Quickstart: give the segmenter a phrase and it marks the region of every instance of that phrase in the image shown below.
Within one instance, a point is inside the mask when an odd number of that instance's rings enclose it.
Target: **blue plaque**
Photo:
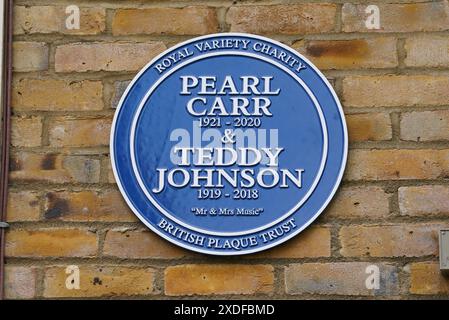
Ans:
[[[328,204],[339,186],[346,162],[348,140],[343,111],[336,95],[328,81],[312,63],[292,49],[278,42],[262,37],[248,34],[224,33],[195,38],[171,48],[158,56],[140,71],[124,93],[115,115],[111,135],[111,157],[113,170],[120,190],[129,206],[144,224],[168,241],[197,252],[218,255],[235,255],[253,253],[279,245],[301,232],[316,219]]]

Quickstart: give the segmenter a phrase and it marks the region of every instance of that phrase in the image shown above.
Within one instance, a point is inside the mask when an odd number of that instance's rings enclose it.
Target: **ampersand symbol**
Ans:
[[[221,141],[225,144],[232,143],[230,144],[234,144],[236,142],[235,139],[235,133],[230,129],[226,129],[224,132],[224,137],[222,137]]]

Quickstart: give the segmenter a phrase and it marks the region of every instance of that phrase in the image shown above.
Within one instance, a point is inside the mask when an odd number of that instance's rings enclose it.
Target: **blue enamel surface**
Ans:
[[[165,53],[144,70],[132,83],[117,111],[112,138],[113,165],[122,192],[133,210],[146,225],[168,240],[192,250],[214,254],[241,254],[263,250],[285,241],[295,235],[314,220],[327,204],[340,181],[346,159],[347,139],[345,125],[338,102],[320,74],[295,52],[268,39],[246,35],[222,34],[216,36],[196,39]],[[269,137],[269,129],[278,129],[279,146],[285,149],[279,159],[279,168],[291,169],[304,168],[302,188],[267,188],[254,187],[260,191],[259,199],[235,200],[230,197],[202,200],[197,199],[197,188],[176,188],[168,186],[158,195],[150,190],[157,185],[155,169],[162,168],[172,169],[178,167],[170,161],[170,150],[177,141],[169,141],[173,130],[181,128],[194,135],[192,124],[196,119],[186,111],[185,105],[192,96],[180,95],[180,75],[213,75],[218,79],[230,75],[236,78],[244,75],[273,76],[272,87],[282,89],[278,96],[271,96],[273,117],[264,117],[261,129],[265,129]],[[163,230],[157,226],[161,219],[195,236],[212,237],[220,241],[241,239],[255,237],[261,240],[260,234],[272,231],[293,218],[296,226],[292,231],[267,242],[260,241],[257,245],[246,248],[215,248],[193,244]],[[195,44],[216,39],[243,39],[268,45],[281,51],[288,52],[307,67],[298,72],[280,60],[253,50],[249,44],[248,49],[215,49],[213,53],[222,55],[206,57],[195,48]],[[169,55],[186,48],[195,54],[178,63],[186,63],[161,82],[150,96],[144,99],[150,88],[163,76],[154,67]],[[256,217],[194,216],[190,209],[196,207],[264,208],[263,213]],[[134,143],[137,170],[147,191],[155,201],[175,219],[171,219],[152,204],[139,185],[132,167],[130,145],[131,125],[141,102],[143,106],[137,118]],[[325,167],[314,191],[301,207],[277,224],[256,232],[250,231],[262,228],[286,214],[307,194],[318,175],[323,155],[326,154]],[[322,111],[327,132],[328,146],[324,146],[323,129],[316,106],[304,88],[288,73],[275,64],[281,64],[299,77],[315,96]],[[239,51],[269,58],[273,63],[254,57],[238,55]],[[222,189],[224,194],[232,194],[233,189],[228,186]],[[232,122],[234,116],[221,117],[223,122]],[[216,233],[241,233],[243,235],[221,236]],[[230,95],[222,97],[225,105],[230,105]],[[267,166],[260,164],[250,168],[257,170]],[[228,126],[216,129],[222,134]],[[198,94],[198,89],[193,89],[192,95]],[[225,170],[240,168],[234,165]],[[209,143],[203,141],[201,146],[205,147]]]

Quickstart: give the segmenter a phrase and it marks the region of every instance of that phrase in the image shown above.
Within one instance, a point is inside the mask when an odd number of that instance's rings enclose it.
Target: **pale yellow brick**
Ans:
[[[88,156],[74,155],[66,155],[50,153],[43,154],[39,153],[19,152],[11,156],[10,169],[10,180],[16,182],[39,182],[62,183],[74,182],[87,183],[95,183],[99,182],[100,176],[100,160]]]
[[[351,150],[348,159],[347,168],[345,174],[345,179],[350,180],[395,180],[418,179],[435,179],[444,178],[449,175],[449,150],[444,149],[440,150],[424,149],[426,150],[401,149],[363,150],[359,149],[357,150]]]
[[[103,109],[103,87],[101,81],[88,81],[90,80],[78,81],[28,79],[18,79],[13,83],[12,94],[12,105],[15,110],[31,111],[35,110],[52,111],[76,111],[99,110]]]
[[[398,191],[399,205],[401,214],[411,216],[447,215],[449,215],[449,187],[442,185],[426,185],[422,186],[400,187]]]
[[[14,17],[13,32],[18,35],[25,34],[45,34],[56,33],[78,35],[94,35],[102,33],[105,29],[106,21],[106,10],[100,7],[94,8],[80,8],[80,29],[68,29],[66,25],[66,21],[69,16],[66,12],[66,6],[14,6]]]
[[[414,112],[404,113],[401,115],[400,128],[400,135],[402,140],[421,141],[436,141],[449,140],[449,110],[441,110],[439,111],[432,111]]]
[[[298,235],[284,243],[268,250],[263,251],[259,253],[250,255],[249,258],[268,258],[272,259],[285,258],[306,258],[329,257],[331,254],[331,237],[330,228],[324,227],[311,227],[303,231]]]
[[[35,42],[17,41],[13,43],[13,71],[18,72],[23,72],[42,71],[48,69],[49,57],[49,49],[47,44],[42,42]]]
[[[231,265],[181,265],[168,267],[165,271],[165,293],[170,296],[193,295],[212,295],[235,294],[247,295],[250,294],[267,294],[272,292],[274,282],[273,267],[268,265],[239,265],[233,264]]]
[[[410,32],[433,31],[438,31],[449,30],[449,5],[447,1],[443,1],[422,3],[368,3],[377,5],[380,11],[380,29],[368,29],[365,24],[368,18],[373,12],[366,12],[367,4],[356,4],[344,3],[342,10],[342,27],[344,32]]]
[[[11,142],[12,146],[17,147],[35,147],[41,145],[42,131],[42,118],[38,116],[32,116],[28,117],[11,117]]]
[[[56,72],[75,72],[98,71],[135,71],[139,70],[148,63],[158,54],[166,49],[165,45],[161,42],[155,42],[139,43],[81,43],[62,45],[56,48],[55,63]]]
[[[120,101],[125,91],[130,83],[130,81],[118,81],[114,83],[114,91],[113,96],[111,100],[111,108],[117,108]]]
[[[126,204],[121,193],[117,190],[105,190],[101,191],[87,190],[81,191],[62,191],[46,192],[44,199],[44,218],[50,220],[75,221],[87,221],[91,222],[95,221],[118,222],[134,222],[138,220]]]
[[[300,34],[319,33],[332,32],[335,27],[335,20],[337,8],[336,4],[305,3],[307,4],[273,5],[256,5],[234,6],[229,9],[226,17],[226,21],[230,26],[230,31],[260,34],[291,34],[295,35]]]
[[[399,291],[398,269],[393,265],[382,263],[383,264],[375,263],[379,268],[381,277],[378,290],[368,289],[366,285],[367,273],[368,267],[373,263],[363,262],[340,262],[336,263],[316,263],[292,264],[285,268],[285,283],[287,294],[311,294],[334,295],[374,296],[381,294],[384,295],[396,295]]]
[[[343,187],[339,190],[329,206],[323,214],[325,218],[358,219],[375,219],[384,218],[389,215],[389,196],[381,187],[373,186],[363,186],[361,187]]]
[[[418,257],[423,256],[438,255],[438,234],[440,229],[444,227],[444,224],[397,224],[395,225],[378,225],[346,226],[342,227],[339,233],[339,237],[341,245],[340,253],[344,256],[351,257]]]
[[[33,267],[17,266],[11,266],[7,265],[5,268],[5,299],[30,299],[35,298],[37,289],[36,285],[37,277],[37,268]]]
[[[135,259],[151,258],[154,259],[176,259],[193,256],[194,253],[174,245],[152,232],[147,230],[145,231],[134,231],[115,229],[107,232],[104,245],[104,253],[106,256],[110,256],[122,258]]]
[[[404,61],[407,66],[416,67],[445,67],[449,66],[449,40],[447,37],[437,36],[419,36],[407,39],[405,43],[406,57]]]
[[[354,76],[346,77],[343,81],[343,104],[347,107],[398,107],[421,106],[446,105],[449,104],[449,78],[445,76],[419,75],[385,75],[383,76]]]
[[[218,31],[218,22],[216,12],[214,8],[202,7],[196,7],[192,6],[183,8],[159,8],[137,9],[120,9],[116,11],[112,23],[112,31],[114,35],[145,34],[150,34],[197,35],[213,33]]]
[[[115,297],[138,296],[152,295],[157,291],[154,287],[155,274],[155,270],[151,268],[143,267],[111,266],[99,266],[83,265],[79,266],[80,278],[80,284],[79,289],[73,289],[71,290],[66,287],[66,280],[68,276],[66,272],[67,265],[49,267],[45,269],[43,295],[47,298],[56,298],[71,297],[75,298],[90,297]]]
[[[58,117],[50,120],[49,131],[49,140],[51,146],[60,147],[81,147],[104,146],[109,145],[110,131],[112,123],[112,119],[106,118],[99,118],[79,119],[67,117]]]
[[[11,191],[8,196],[7,221],[11,222],[20,221],[35,221],[39,220],[40,216],[40,197],[37,192],[29,191]]]

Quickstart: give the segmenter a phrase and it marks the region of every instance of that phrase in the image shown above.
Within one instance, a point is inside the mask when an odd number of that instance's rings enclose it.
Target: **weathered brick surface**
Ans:
[[[11,123],[11,142],[12,146],[17,147],[35,147],[41,145],[42,135],[42,118],[38,116],[31,116],[29,117],[13,117]]]
[[[40,197],[37,192],[29,191],[10,191],[8,198],[7,221],[11,222],[20,221],[35,221],[39,220],[40,216]]]
[[[114,35],[151,34],[194,35],[213,33],[218,31],[218,24],[216,11],[212,8],[202,7],[187,7],[185,8],[161,8],[139,9],[123,9],[117,10],[114,16],[112,24],[112,31]]]
[[[181,265],[168,267],[165,272],[165,293],[170,296],[189,295],[212,295],[235,294],[241,294],[245,295],[252,294],[268,294],[272,292],[274,279],[273,272],[273,267],[268,265],[234,265]]]
[[[14,34],[20,35],[23,34],[46,34],[55,33],[79,35],[94,35],[105,31],[106,10],[103,8],[80,8],[80,29],[68,29],[66,26],[66,18],[70,15],[65,13],[67,7],[63,6],[14,6]]]
[[[403,149],[401,150],[391,149],[385,150],[352,150],[350,153],[345,178],[348,180],[384,180],[433,179],[446,178],[449,174],[449,150],[412,150]]]
[[[406,113],[402,114],[400,125],[401,125],[401,140],[422,141],[428,141],[449,140],[449,110],[442,110],[440,111],[427,111]]]
[[[348,107],[399,107],[445,105],[449,104],[449,93],[447,89],[449,85],[449,78],[445,76],[417,75],[388,75],[384,76],[351,76],[343,79],[343,104]]]
[[[449,66],[449,57],[446,53],[449,49],[449,40],[447,37],[435,36],[421,36],[407,39],[405,43],[405,47],[407,55],[404,61],[407,66],[414,67],[445,67]]]
[[[97,236],[95,232],[87,229],[69,228],[62,229],[52,228],[34,230],[12,230],[7,232],[6,251],[6,257],[92,257],[96,255],[97,249]]]
[[[390,118],[388,114],[378,113],[367,113],[365,114],[358,114],[350,115],[346,116],[349,139],[351,142],[370,141],[375,141],[390,140],[392,137],[392,129],[391,122]]]
[[[111,108],[117,108],[121,98],[127,88],[130,83],[130,81],[118,81],[114,83],[114,92],[111,101]]]
[[[286,34],[321,33],[334,31],[335,25],[335,18],[337,8],[335,4],[309,4],[290,5],[236,6],[231,7],[228,12],[226,18],[226,23],[230,25],[230,31],[254,33],[259,34],[275,34],[273,33]]]
[[[81,147],[104,146],[109,144],[110,132],[112,120],[109,118],[92,118],[84,119],[65,117],[57,117],[50,122],[49,129],[49,140],[51,146],[60,147]]]
[[[18,41],[13,43],[13,70],[16,72],[21,72],[42,71],[48,69],[49,57],[49,48],[46,43],[38,42],[30,42]]]
[[[104,254],[108,256],[113,256],[123,258],[131,258],[140,259],[144,258],[169,259],[191,257],[196,255],[186,250],[176,247],[152,232],[146,231],[136,231],[122,230],[118,229],[109,231],[105,239]],[[305,231],[300,235],[289,241],[275,250],[271,250],[250,256],[252,258],[285,258],[326,257],[330,256],[330,248],[331,238],[329,229],[322,227],[314,227],[309,230]]]
[[[425,185],[427,186],[405,187],[400,187],[398,191],[399,202],[399,206],[401,214],[409,216],[418,216],[441,215],[449,215],[449,187],[442,185]]]
[[[36,296],[36,292],[37,272],[36,268],[31,267],[13,266],[6,266],[5,275],[5,285],[4,290],[6,299],[31,299]]]
[[[10,166],[10,177],[12,181],[35,182],[68,183],[66,182],[93,183],[99,182],[100,176],[100,161],[87,156],[69,155],[65,155],[49,153],[45,154],[38,154],[26,152],[22,152],[12,155]]]
[[[366,28],[365,23],[370,13],[365,13],[367,4],[356,4],[344,3],[342,10],[343,32],[409,32],[432,31],[438,31],[449,30],[449,5],[447,1],[438,1],[440,2],[418,3],[406,3],[402,4],[398,3],[385,4],[377,3],[380,11],[380,30]]]
[[[82,191],[64,191],[46,192],[44,202],[44,219],[49,220],[78,221],[83,221],[130,222],[137,221],[137,219],[127,206],[118,190],[103,191],[84,190]]]
[[[396,39],[392,37],[378,37],[380,38],[366,39],[336,40],[321,40],[309,41],[305,45],[303,41],[299,41],[291,46],[311,60],[315,65],[321,69],[354,69],[377,68],[390,68],[398,66],[398,58],[396,52]]]
[[[155,273],[154,269],[145,267],[106,266],[98,266],[84,265],[79,267],[80,277],[80,282],[79,289],[67,289],[66,284],[66,280],[68,276],[66,273],[66,266],[55,266],[46,268],[44,278],[44,289],[43,296],[49,298],[55,298],[72,297],[76,298],[83,297],[96,297],[137,296],[143,296],[155,294],[154,281]]]
[[[330,229],[325,227],[312,227],[309,229],[304,231],[299,235],[276,248],[256,254],[252,255],[251,258],[268,258],[272,259],[277,258],[308,258],[329,257],[331,254],[331,236]]]
[[[107,171],[107,182],[112,184],[116,184],[116,182],[113,171],[111,161],[107,161],[106,169]]]
[[[433,224],[399,224],[397,225],[374,225],[348,226],[342,227],[339,233],[339,237],[341,242],[341,248],[340,252],[343,256],[352,257],[414,257],[438,255],[438,230],[444,226]]]
[[[442,274],[439,269],[439,264],[435,262],[420,262],[412,264],[407,268],[410,274],[410,287],[409,291],[413,294],[426,295],[434,295],[438,294],[447,296],[449,293],[449,279]]]
[[[81,81],[49,80],[31,79],[20,79],[13,84],[12,95],[12,104],[14,109],[26,111],[36,110],[51,111],[65,111],[72,110],[76,111],[91,110],[101,110],[103,107],[102,94],[103,96],[103,89],[101,81],[91,81],[87,80]]]
[[[135,71],[139,70],[158,54],[162,52],[167,47],[161,42],[135,43],[127,43],[88,43],[90,44],[80,43],[64,45],[56,47],[55,62],[55,68],[57,72],[75,72],[98,71]]]
[[[371,186],[367,187],[349,187],[341,188],[332,202],[324,213],[324,217],[331,219],[335,218],[348,219],[379,219],[386,218],[389,213],[389,195],[380,187]]]
[[[388,264],[376,264],[379,269],[381,277],[379,285],[379,289],[368,289],[366,285],[366,281],[368,277],[372,272],[369,268],[373,264],[364,262],[342,262],[338,263],[316,263],[292,264],[285,268],[285,283],[287,294],[311,294],[334,295],[373,296],[381,295],[394,296],[399,292],[398,270],[395,266]]]
[[[134,231],[115,229],[107,232],[104,247],[104,255],[122,258],[128,258],[141,259],[145,258],[162,259],[174,259],[192,256],[194,254],[189,251],[185,250],[174,245],[152,232],[148,231]]]

